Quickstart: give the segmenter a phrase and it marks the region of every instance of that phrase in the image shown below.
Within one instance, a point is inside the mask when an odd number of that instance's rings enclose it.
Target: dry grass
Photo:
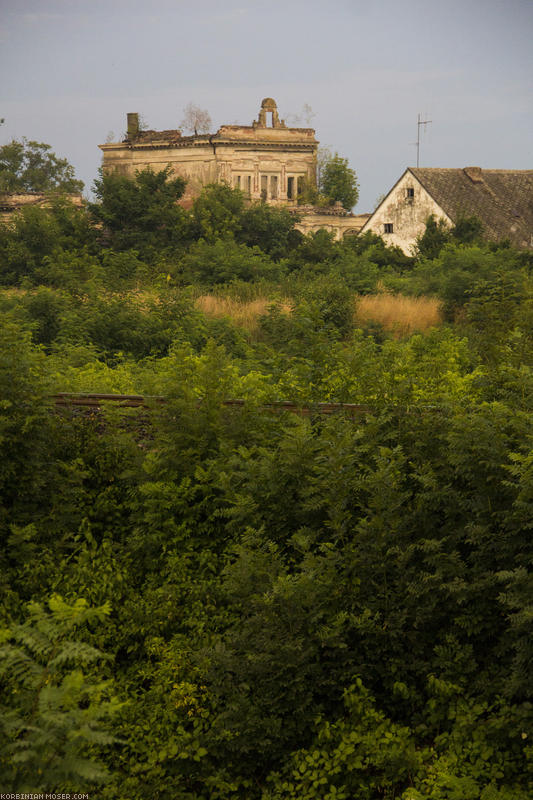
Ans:
[[[356,298],[356,327],[372,322],[380,324],[384,330],[399,338],[407,336],[416,331],[422,332],[441,323],[440,302],[437,298],[427,297],[412,297],[404,295],[394,295],[383,292],[372,295],[360,296]],[[208,316],[216,318],[228,317],[236,325],[243,328],[251,334],[256,334],[260,317],[267,313],[269,306],[275,301],[266,297],[260,297],[251,301],[246,301],[210,294],[198,296],[195,302],[197,308]],[[291,303],[289,299],[284,299],[281,304],[282,312],[291,313]]]
[[[415,332],[423,332],[442,323],[439,298],[425,296],[415,297],[400,294],[394,295],[383,291],[370,295],[356,296],[355,326],[359,327],[371,323],[377,323],[396,338],[403,338]],[[268,308],[275,302],[270,298],[262,296],[250,301],[245,301],[213,294],[205,294],[197,297],[195,301],[196,308],[212,318],[230,318],[234,324],[246,330],[250,335],[255,336],[258,330],[260,317],[268,312]],[[148,311],[159,301],[158,291],[137,291],[130,292],[130,297],[136,300],[139,308]],[[1,289],[4,296],[13,296],[26,294],[26,289],[10,288]],[[291,314],[292,302],[286,297],[280,303],[282,312]]]
[[[442,322],[439,299],[425,296],[417,297],[381,293],[373,295],[359,296],[356,301],[356,325],[371,322],[382,324],[383,329],[391,333],[397,338],[407,336],[416,331],[421,332],[438,325]]]
[[[269,307],[274,301],[266,297],[262,297],[246,302],[230,298],[207,294],[197,298],[195,304],[198,309],[208,316],[216,318],[229,317],[234,324],[245,329],[250,333],[255,333],[258,328],[259,318],[267,312]],[[283,312],[290,313],[291,306],[289,300],[284,300],[281,305]]]

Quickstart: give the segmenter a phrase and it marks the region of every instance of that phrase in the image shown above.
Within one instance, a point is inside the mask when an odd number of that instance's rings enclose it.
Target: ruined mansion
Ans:
[[[288,127],[279,115],[275,101],[266,97],[262,102],[258,117],[250,126],[222,125],[215,134],[197,134],[185,136],[177,129],[158,131],[141,129],[137,112],[127,114],[127,135],[122,142],[101,144],[104,170],[131,176],[137,171],[150,167],[156,172],[170,166],[173,174],[184,178],[188,181],[182,203],[187,208],[205,185],[220,182],[241,189],[251,201],[262,200],[270,204],[286,206],[300,217],[298,228],[306,233],[323,228],[335,233],[336,238],[358,233],[369,215],[352,215],[338,205],[330,208],[316,208],[296,204],[305,182],[315,184],[318,141],[312,128]]]
[[[172,174],[188,180],[182,204],[188,208],[206,184],[221,183],[240,188],[249,199],[286,207],[298,217],[297,228],[304,234],[324,229],[334,234],[336,239],[367,232],[381,235],[387,244],[399,247],[409,255],[415,250],[417,239],[424,232],[427,219],[431,214],[451,227],[462,217],[472,215],[481,219],[485,239],[496,241],[505,239],[518,248],[533,249],[533,170],[483,170],[479,167],[451,168],[408,168],[371,214],[351,214],[338,205],[327,207],[302,206],[297,203],[305,183],[315,184],[318,143],[313,128],[290,127],[280,118],[275,100],[266,97],[262,102],[258,116],[250,125],[222,125],[216,133],[185,136],[177,129],[158,131],[141,129],[137,113],[127,114],[127,134],[122,142],[102,144],[104,170],[131,176],[148,166],[155,171],[170,167]]]

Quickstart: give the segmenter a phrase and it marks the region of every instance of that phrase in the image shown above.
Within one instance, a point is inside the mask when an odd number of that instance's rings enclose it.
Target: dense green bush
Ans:
[[[100,177],[93,183],[97,201],[88,205],[93,218],[102,228],[103,235],[114,250],[120,251],[134,249],[144,258],[153,259],[160,251],[169,252],[180,251],[190,235],[190,221],[188,215],[177,203],[184,191],[186,183],[182,177],[170,179],[170,168],[155,173],[150,169],[139,170],[133,178],[113,172],[108,173],[100,172]]]
[[[190,216],[174,205],[178,191],[153,175],[111,182],[95,238],[83,217],[78,230],[69,210],[26,211],[0,238],[4,280],[16,285],[0,294],[0,592],[1,689],[0,764],[9,791],[87,790],[106,800],[167,798],[231,800],[394,798],[401,800],[525,800],[533,795],[531,646],[533,315],[529,253],[452,239],[432,258],[408,259],[373,235],[337,242],[326,231],[295,239],[291,220],[279,210],[245,204],[241,194],[224,186],[206,188]],[[448,324],[401,339],[354,330],[355,294],[373,292],[381,281],[412,294],[433,293],[446,304]],[[194,301],[206,288],[224,297],[272,302],[253,336],[226,319],[206,318]],[[49,395],[67,390],[155,394],[145,408],[56,409]],[[356,404],[328,417],[318,403]],[[145,216],[141,205],[151,186],[156,203]],[[154,223],[158,203],[169,212],[160,228]],[[302,415],[281,409],[278,400],[293,400]]]
[[[217,239],[211,243],[201,239],[191,247],[179,264],[177,276],[180,281],[187,284],[196,283],[205,286],[227,283],[236,280],[253,282],[263,280],[273,280],[280,277],[283,273],[283,267],[273,261],[257,247],[249,247],[230,239]]]

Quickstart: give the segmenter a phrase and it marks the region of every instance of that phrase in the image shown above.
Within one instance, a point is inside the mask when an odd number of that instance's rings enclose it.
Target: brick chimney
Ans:
[[[139,113],[127,113],[127,138],[130,139],[135,138],[139,133]]]
[[[472,182],[476,184],[484,183],[483,179],[481,167],[472,166],[470,167],[464,167],[463,171]]]

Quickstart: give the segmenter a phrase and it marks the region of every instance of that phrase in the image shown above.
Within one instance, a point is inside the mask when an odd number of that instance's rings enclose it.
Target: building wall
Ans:
[[[400,247],[406,254],[412,255],[417,238],[424,233],[427,219],[432,213],[437,219],[442,218],[451,226],[452,222],[408,169],[371,216],[367,223],[362,228],[361,232],[371,231],[381,236],[388,245]]]
[[[219,144],[214,148],[211,144],[195,145],[188,147],[154,147],[136,146],[128,147],[121,144],[101,145],[104,152],[103,166],[105,170],[115,170],[121,174],[134,176],[135,172],[150,167],[156,172],[170,165],[174,176],[180,176],[188,180],[183,205],[189,205],[207,183],[224,182],[233,187],[238,186],[254,200],[264,199],[275,204],[285,204],[289,202],[288,191],[292,182],[294,201],[296,197],[298,178],[306,177],[310,181],[314,181],[316,157],[314,151],[295,152],[292,148],[285,152],[282,144],[270,152],[262,148],[245,150],[237,144]]]
[[[100,145],[103,155],[103,168],[132,176],[139,170],[149,167],[157,171],[170,165],[173,175],[184,177],[188,182],[182,202],[187,208],[205,184],[223,182],[233,187],[238,186],[253,200],[263,199],[272,204],[288,204],[297,200],[298,182],[305,178],[313,184],[315,180],[317,143],[314,130],[309,128],[288,128],[278,115],[275,102],[267,97],[262,104],[259,119],[248,126],[224,125],[214,134],[182,137],[180,131],[142,131],[138,129],[138,114],[128,114],[128,136],[123,142]],[[272,127],[267,126],[267,115],[272,113]]]
[[[0,225],[7,225],[13,223],[14,215],[23,209],[32,206],[37,206],[43,208],[51,207],[52,202],[57,198],[58,194],[53,192],[45,193],[4,193],[0,194]],[[84,202],[81,194],[59,194],[61,198],[67,199],[73,205],[78,208],[82,207]]]
[[[134,176],[136,171],[141,171],[149,167],[155,171],[160,171],[170,166],[175,177],[180,176],[187,179],[187,185],[184,197],[184,205],[190,205],[193,198],[199,194],[201,186],[218,181],[217,161],[212,146],[207,142],[189,147],[173,147],[141,145],[127,145],[123,143],[100,145],[103,152],[103,167],[105,171],[115,171],[123,175]]]
[[[341,240],[346,237],[353,235],[357,235],[369,218],[368,214],[355,215],[346,213],[337,215],[325,212],[321,213],[320,209],[313,209],[309,210],[301,207],[296,210],[300,218],[299,222],[295,226],[297,230],[304,234],[313,233],[321,229],[335,233],[335,240]]]

